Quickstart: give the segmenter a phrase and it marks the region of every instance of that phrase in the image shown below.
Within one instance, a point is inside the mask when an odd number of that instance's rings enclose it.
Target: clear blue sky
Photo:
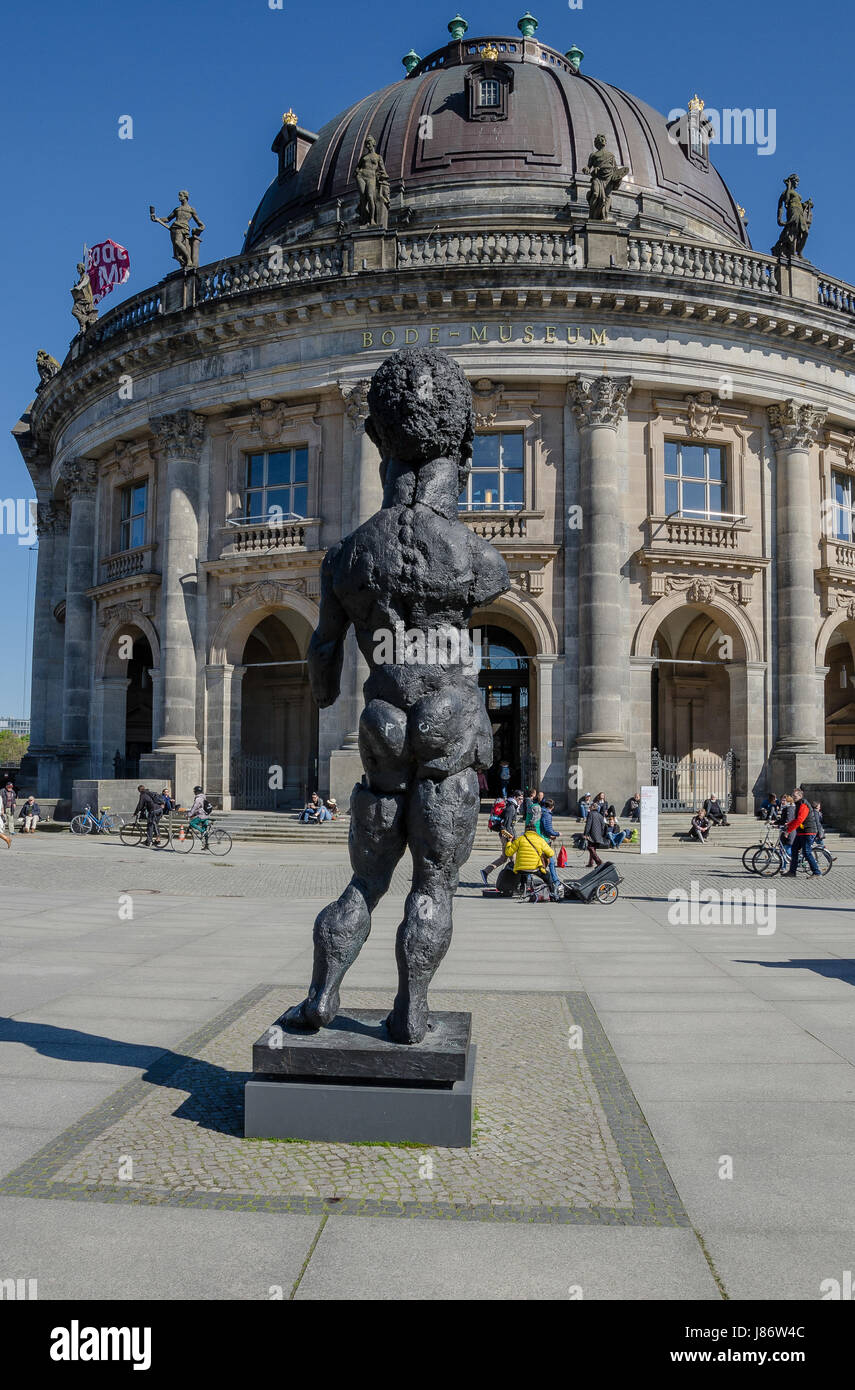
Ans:
[[[249,219],[276,166],[269,146],[289,105],[312,130],[356,99],[404,75],[400,59],[412,46],[423,56],[444,43],[455,6],[429,0],[417,8],[373,0],[348,5],[336,0],[271,9],[268,0],[143,0],[119,5],[44,0],[5,8],[2,29],[6,57],[0,94],[3,111],[2,332],[0,336],[0,498],[31,496],[28,474],[8,433],[34,394],[36,350],[43,346],[62,361],[73,333],[69,290],[82,246],[111,236],[131,251],[131,281],[103,302],[102,312],[172,270],[168,233],[148,220],[149,203],[162,215],[175,205],[178,188],[186,187],[207,226],[201,255],[206,262],[238,252]],[[540,22],[538,37],[557,48],[582,47],[585,71],[637,95],[665,113],[686,103],[695,90],[714,108],[775,108],[777,152],[764,158],[746,146],[714,147],[711,155],[747,212],[753,245],[766,252],[776,238],[775,209],[784,176],[795,171],[817,207],[807,254],[826,272],[855,281],[855,182],[852,178],[850,80],[845,72],[855,33],[851,7],[827,0],[797,5],[791,0],[717,0],[713,6],[660,0],[584,0],[581,9],[554,0],[529,6]],[[28,714],[29,633],[28,568],[34,581],[35,557],[14,535],[0,535],[3,601],[0,605],[0,650],[3,654],[0,714]],[[470,36],[515,32],[524,4],[464,3]],[[134,140],[118,139],[119,117],[133,116]]]

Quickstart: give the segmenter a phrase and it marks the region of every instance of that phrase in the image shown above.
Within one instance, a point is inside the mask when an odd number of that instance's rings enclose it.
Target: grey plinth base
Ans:
[[[837,776],[835,755],[822,752],[791,752],[787,750],[775,749],[770,755],[768,768],[769,772],[769,786],[779,794],[790,791],[806,782],[813,783],[836,783]]]
[[[159,791],[162,786],[170,785],[173,794],[183,806],[192,804],[194,786],[201,783],[201,753],[196,749],[189,748],[187,752],[157,752],[143,754],[140,759],[140,781]]]
[[[326,1081],[309,1082],[257,1077],[247,1081],[245,1088],[245,1136],[249,1138],[285,1138],[332,1142],[368,1142],[411,1143],[453,1148],[470,1146],[472,1139],[473,1085],[476,1051],[473,1044],[468,1050],[465,1077],[448,1088],[403,1085],[337,1084]]]
[[[349,809],[352,791],[355,785],[361,782],[364,770],[358,748],[349,749],[343,748],[333,750],[330,755],[329,778],[330,795],[335,798],[339,808],[343,811]]]
[[[618,747],[613,749],[590,748],[583,745],[572,748],[569,763],[578,765],[580,772],[579,787],[593,795],[601,789],[615,806],[619,820],[626,802],[639,788],[638,762],[635,753]]]

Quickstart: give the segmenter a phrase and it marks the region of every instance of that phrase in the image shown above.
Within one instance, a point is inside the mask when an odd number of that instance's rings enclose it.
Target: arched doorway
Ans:
[[[240,752],[234,756],[231,781],[235,808],[284,810],[301,801],[316,787],[317,725],[306,668],[297,639],[286,622],[284,613],[274,612],[262,618],[247,636],[242,655]]]
[[[827,668],[824,681],[824,752],[834,754],[839,762],[848,764],[846,780],[852,780],[855,775],[855,656],[855,620],[847,619],[831,633],[826,650],[824,664]]]
[[[651,679],[651,742],[654,752],[652,774],[659,787],[662,810],[694,810],[710,796],[717,796],[726,808],[733,803],[733,734],[731,725],[732,689],[729,669],[735,658],[736,638],[723,627],[718,615],[687,604],[669,613],[655,633]]]
[[[156,672],[159,657],[156,635],[146,620],[137,621],[117,621],[103,639],[96,668],[95,695],[95,746],[99,751],[97,761],[99,775],[106,778],[133,779],[139,776],[140,756],[152,752],[154,737],[154,693],[152,672]]]
[[[125,740],[123,754],[124,770],[118,776],[133,777],[138,775],[141,754],[152,752],[153,740],[153,687],[150,673],[153,666],[153,658],[150,644],[146,636],[140,634],[133,642],[132,655],[127,667],[128,683],[125,718]]]
[[[493,764],[486,774],[490,795],[497,795],[501,788],[499,770],[503,761],[507,761],[511,772],[511,781],[514,787],[536,783],[538,770],[531,718],[530,658],[520,638],[506,628],[491,624],[482,626],[473,624],[473,630],[479,634],[481,663],[478,679],[493,732]]]

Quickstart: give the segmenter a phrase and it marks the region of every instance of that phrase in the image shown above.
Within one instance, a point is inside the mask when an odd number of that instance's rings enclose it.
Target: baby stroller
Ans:
[[[612,904],[619,895],[618,885],[623,881],[613,863],[606,861],[592,869],[583,878],[576,880],[564,880],[564,888],[563,901],[573,901],[589,903],[595,900],[603,904]]]

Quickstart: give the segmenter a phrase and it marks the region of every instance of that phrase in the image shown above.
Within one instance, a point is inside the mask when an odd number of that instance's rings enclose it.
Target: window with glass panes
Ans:
[[[482,106],[498,106],[500,92],[498,80],[481,80],[479,84],[479,104]]]
[[[459,496],[460,510],[493,510],[506,511],[523,509],[524,502],[523,434],[514,432],[497,432],[474,436],[472,466],[466,486]]]
[[[146,544],[147,481],[129,485],[121,490],[120,550],[124,551]]]
[[[667,515],[675,514],[689,518],[714,520],[723,517],[726,506],[726,449],[721,447],[670,441],[665,442],[665,511]]]
[[[307,513],[308,487],[308,451],[306,447],[297,447],[284,450],[247,455],[246,461],[246,480],[244,502],[244,515],[247,520],[280,520],[295,517],[304,518]]]
[[[833,472],[832,477],[834,504],[834,539],[852,541],[855,536],[855,499],[852,480],[848,475]]]

